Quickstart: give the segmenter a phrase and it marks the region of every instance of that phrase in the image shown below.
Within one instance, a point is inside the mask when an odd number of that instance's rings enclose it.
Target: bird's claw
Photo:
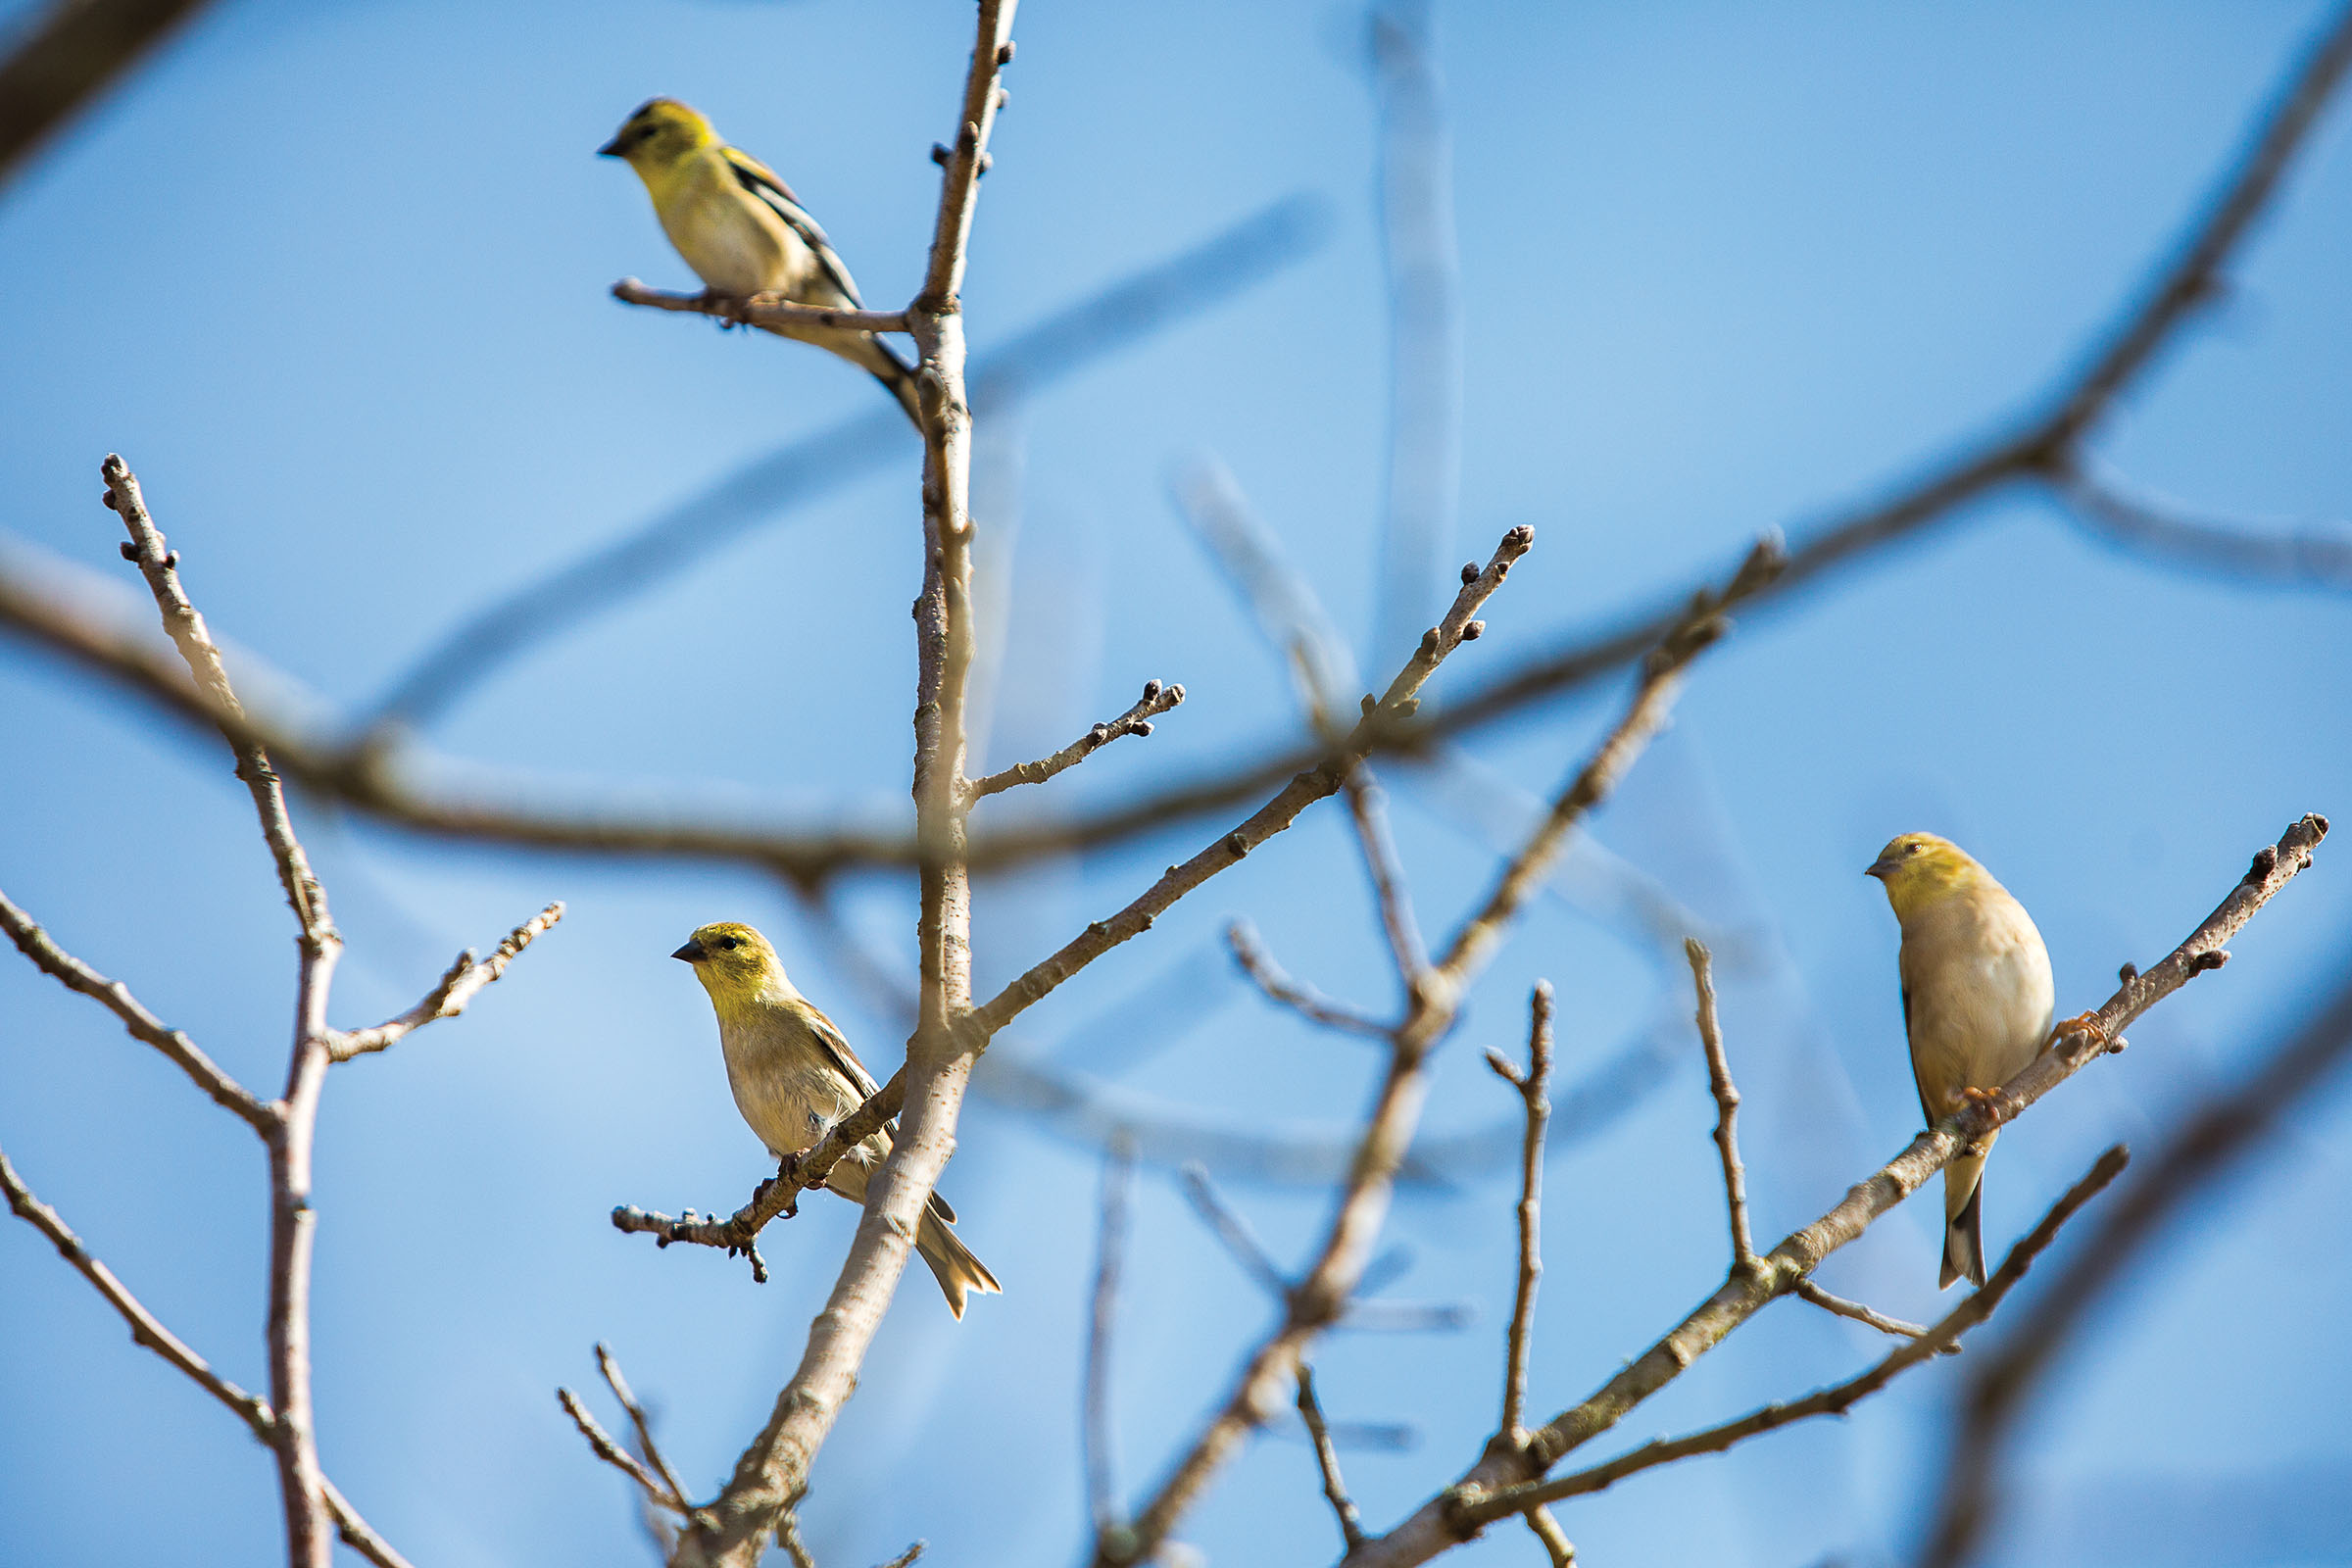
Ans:
[[[2111,1043],[2104,1026],[2095,1011],[2085,1011],[2058,1023],[2053,1030],[2052,1039],[2053,1043],[2078,1035],[2084,1036],[2104,1050],[2120,1049],[2120,1041]]]

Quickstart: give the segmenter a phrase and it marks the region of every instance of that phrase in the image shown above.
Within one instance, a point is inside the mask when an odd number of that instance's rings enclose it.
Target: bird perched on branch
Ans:
[[[875,1082],[829,1019],[796,991],[768,941],[750,925],[724,922],[702,925],[671,956],[691,964],[712,1002],[732,1094],[744,1119],[777,1158],[810,1148],[878,1090]],[[998,1280],[954,1233],[955,1211],[934,1192],[916,1229],[914,1247],[930,1266],[956,1317],[961,1319],[969,1293],[1000,1293]],[[895,1121],[845,1154],[828,1173],[827,1189],[862,1204],[868,1178],[892,1150]]]
[[[1910,1054],[1923,1108],[1931,1126],[1972,1100],[1985,1099],[2033,1061],[2050,1035],[2055,1004],[2051,966],[2043,941],[2026,910],[1983,866],[1952,843],[1929,833],[1909,833],[1891,840],[1866,873],[1880,879],[1902,931],[1898,969]],[[1986,1279],[1982,1234],[1982,1173],[1995,1133],[1954,1155],[1944,1168],[1946,1226],[1939,1287],[1963,1277],[1981,1287]]]
[[[654,98],[637,109],[598,153],[624,160],[641,176],[667,238],[714,296],[737,298],[772,293],[798,304],[848,310],[864,309],[856,284],[823,231],[780,178],[760,161],[721,140],[706,117],[675,99]],[[872,332],[812,326],[772,326],[764,329],[821,346],[877,377],[920,427],[921,414],[912,368]]]

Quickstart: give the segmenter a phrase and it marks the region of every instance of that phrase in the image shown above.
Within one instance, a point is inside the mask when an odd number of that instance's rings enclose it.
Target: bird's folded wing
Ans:
[[[772,209],[811,251],[824,273],[853,309],[862,309],[861,297],[845,264],[831,246],[828,237],[784,182],[760,161],[729,145],[722,151],[737,179],[747,192]]]

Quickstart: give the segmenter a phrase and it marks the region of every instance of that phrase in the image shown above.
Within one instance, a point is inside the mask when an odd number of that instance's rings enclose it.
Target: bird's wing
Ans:
[[[862,309],[861,297],[848,270],[821,227],[775,173],[758,160],[730,145],[720,149],[733,174],[745,191],[773,210],[809,249],[827,278],[853,309]]]
[[[817,1009],[811,1005],[808,1007],[810,1032],[835,1067],[856,1084],[861,1096],[870,1099],[878,1090],[878,1086],[834,1025]],[[928,1208],[941,1220],[952,1225],[956,1219],[956,1213],[944,1198],[935,1191],[929,1196]],[[898,1120],[894,1117],[886,1125],[895,1138]]]
[[[879,1087],[839,1031],[821,1011],[810,1004],[808,1008],[808,1020],[812,1036],[833,1065],[856,1086],[860,1097],[870,1099]]]

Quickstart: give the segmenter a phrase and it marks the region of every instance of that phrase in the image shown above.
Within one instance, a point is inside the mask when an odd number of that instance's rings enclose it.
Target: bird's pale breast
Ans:
[[[710,289],[730,297],[779,291],[797,297],[815,265],[809,249],[774,211],[746,192],[726,163],[715,154],[698,159],[677,176],[681,182],[671,199],[657,204],[664,231],[678,252]]]
[[[1948,1113],[1960,1089],[1997,1087],[2032,1062],[2046,1038],[2054,1008],[2054,990],[2046,949],[2028,915],[2004,891],[1988,897],[1956,897],[1940,901],[1904,923],[1900,964],[1906,998],[1911,1052],[1924,1108],[1932,1122]]]

